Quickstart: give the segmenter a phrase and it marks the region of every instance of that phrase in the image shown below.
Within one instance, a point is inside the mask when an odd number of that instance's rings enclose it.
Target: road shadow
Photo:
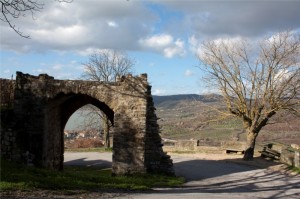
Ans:
[[[196,160],[191,160],[174,163],[175,172],[177,176],[181,176],[186,179],[186,183],[181,187],[176,188],[156,189],[159,193],[164,194],[202,193],[256,193],[255,198],[265,198],[266,196],[269,198],[300,198],[300,175],[290,176],[267,168],[271,166],[277,165],[280,163],[258,159],[253,162],[243,162],[241,159],[210,160],[194,159]],[[258,165],[253,165],[254,162],[265,162],[264,164]]]
[[[187,181],[199,180],[232,174],[234,173],[245,172],[260,169],[264,169],[281,163],[271,161],[267,161],[259,157],[255,157],[253,161],[244,161],[240,158],[234,159],[212,160],[198,159],[190,160],[186,161],[176,162],[174,164],[175,171],[177,176],[183,176]]]
[[[104,160],[98,159],[100,160],[87,160],[87,158],[81,158],[77,159],[64,162],[64,166],[76,166],[89,167],[93,167],[106,168],[111,168],[112,166],[112,162]]]

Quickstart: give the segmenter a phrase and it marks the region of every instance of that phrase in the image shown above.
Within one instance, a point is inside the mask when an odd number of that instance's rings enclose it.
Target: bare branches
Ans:
[[[122,76],[127,74],[130,73],[133,67],[134,63],[135,62],[131,59],[124,53],[118,51],[112,50],[101,50],[97,52],[96,52],[90,56],[88,61],[85,63],[83,63],[84,68],[84,72],[83,77],[87,79],[96,81],[115,82],[118,76]]]
[[[28,13],[34,18],[34,12],[40,11],[43,7],[44,4],[38,2],[38,0],[30,0],[26,1],[14,0],[2,0],[0,1],[1,7],[1,11],[2,15],[0,19],[8,24],[16,33],[22,37],[26,38],[30,38],[30,36],[28,35],[24,35],[12,22],[12,20],[21,17],[26,17],[27,12]]]
[[[54,0],[60,3],[72,3],[74,1],[72,0]]]
[[[203,43],[201,52],[199,59],[208,73],[210,82],[214,84],[215,88],[218,88],[223,95],[227,108],[230,113],[243,119],[246,126],[259,130],[266,124],[270,117],[276,114],[277,111],[290,109],[298,103],[300,98],[300,36],[298,32],[286,31],[273,36],[262,41],[259,46],[260,51],[255,58],[251,50],[251,45],[246,41],[242,39],[228,40],[220,40],[210,41]]]
[[[29,14],[34,20],[34,15],[36,12],[40,12],[43,8],[44,7],[44,3],[40,3],[40,1],[38,0],[0,0],[1,12],[2,16],[0,16],[0,20],[8,24],[10,28],[14,30],[18,35],[24,38],[30,38],[30,36],[25,34],[21,31],[20,32],[19,28],[14,25],[13,20],[17,19],[21,17],[25,17]],[[61,3],[62,2],[70,3],[74,0],[55,0]]]

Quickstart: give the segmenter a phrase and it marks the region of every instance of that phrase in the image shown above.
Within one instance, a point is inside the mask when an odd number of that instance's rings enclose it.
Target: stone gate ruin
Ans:
[[[14,83],[13,112],[13,120],[6,121],[4,126],[1,118],[1,156],[14,160],[21,160],[26,152],[34,155],[34,163],[35,165],[57,170],[63,169],[64,139],[63,134],[64,128],[70,116],[81,107],[87,104],[91,104],[97,107],[107,115],[114,127],[112,169],[113,174],[117,175],[138,173],[155,172],[160,172],[170,174],[174,174],[172,161],[169,156],[164,153],[162,149],[161,139],[151,92],[151,87],[148,83],[146,73],[136,77],[130,75],[120,78],[114,83],[90,81],[72,80],[57,80],[46,74],[42,74],[38,76],[34,76],[18,72]]]

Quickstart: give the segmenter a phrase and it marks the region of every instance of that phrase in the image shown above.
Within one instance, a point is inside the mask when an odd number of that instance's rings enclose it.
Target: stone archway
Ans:
[[[64,141],[63,134],[65,126],[68,120],[73,113],[84,105],[91,104],[93,105],[106,114],[108,118],[113,125],[114,119],[114,114],[113,110],[104,103],[99,101],[96,99],[84,94],[77,94],[71,93],[67,94],[59,93],[55,98],[47,100],[45,111],[45,118],[44,131],[44,136],[43,158],[45,167],[55,169],[62,170],[63,168],[64,156],[63,158],[64,150]]]
[[[172,161],[169,156],[164,153],[162,149],[161,139],[151,92],[151,87],[147,81],[147,75],[144,74],[136,77],[130,75],[118,79],[117,83],[71,80],[57,80],[52,77],[45,74],[34,76],[17,72],[15,93],[14,100],[14,110],[16,117],[17,128],[14,129],[18,141],[16,148],[22,153],[28,151],[35,156],[35,165],[38,165],[57,170],[62,169],[63,159],[63,136],[62,132],[68,119],[77,109],[86,104],[92,104],[99,108],[106,113],[114,125],[113,154],[112,172],[117,175],[126,174],[152,172],[161,172],[170,174],[174,174]]]

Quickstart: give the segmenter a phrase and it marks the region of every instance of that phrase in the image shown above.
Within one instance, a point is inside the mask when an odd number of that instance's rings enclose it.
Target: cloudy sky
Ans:
[[[30,39],[26,39],[19,36],[4,22],[0,22],[1,30],[1,52],[0,78],[10,78],[17,70],[35,75],[46,73],[58,79],[76,79],[81,78],[83,71],[82,63],[87,61],[89,55],[97,49],[115,49],[125,51],[136,61],[135,74],[148,73],[148,78],[151,85],[153,94],[160,95],[195,93],[197,94],[209,92],[203,85],[200,79],[202,75],[200,69],[196,67],[199,63],[195,55],[197,48],[202,41],[223,38],[245,37],[251,40],[256,40],[286,29],[300,30],[300,1],[269,0],[261,1],[235,1],[157,0],[75,0],[71,3],[62,3],[52,0],[45,1],[44,9],[40,12],[35,13],[33,17],[29,15],[11,21],[25,35],[30,35]]]

